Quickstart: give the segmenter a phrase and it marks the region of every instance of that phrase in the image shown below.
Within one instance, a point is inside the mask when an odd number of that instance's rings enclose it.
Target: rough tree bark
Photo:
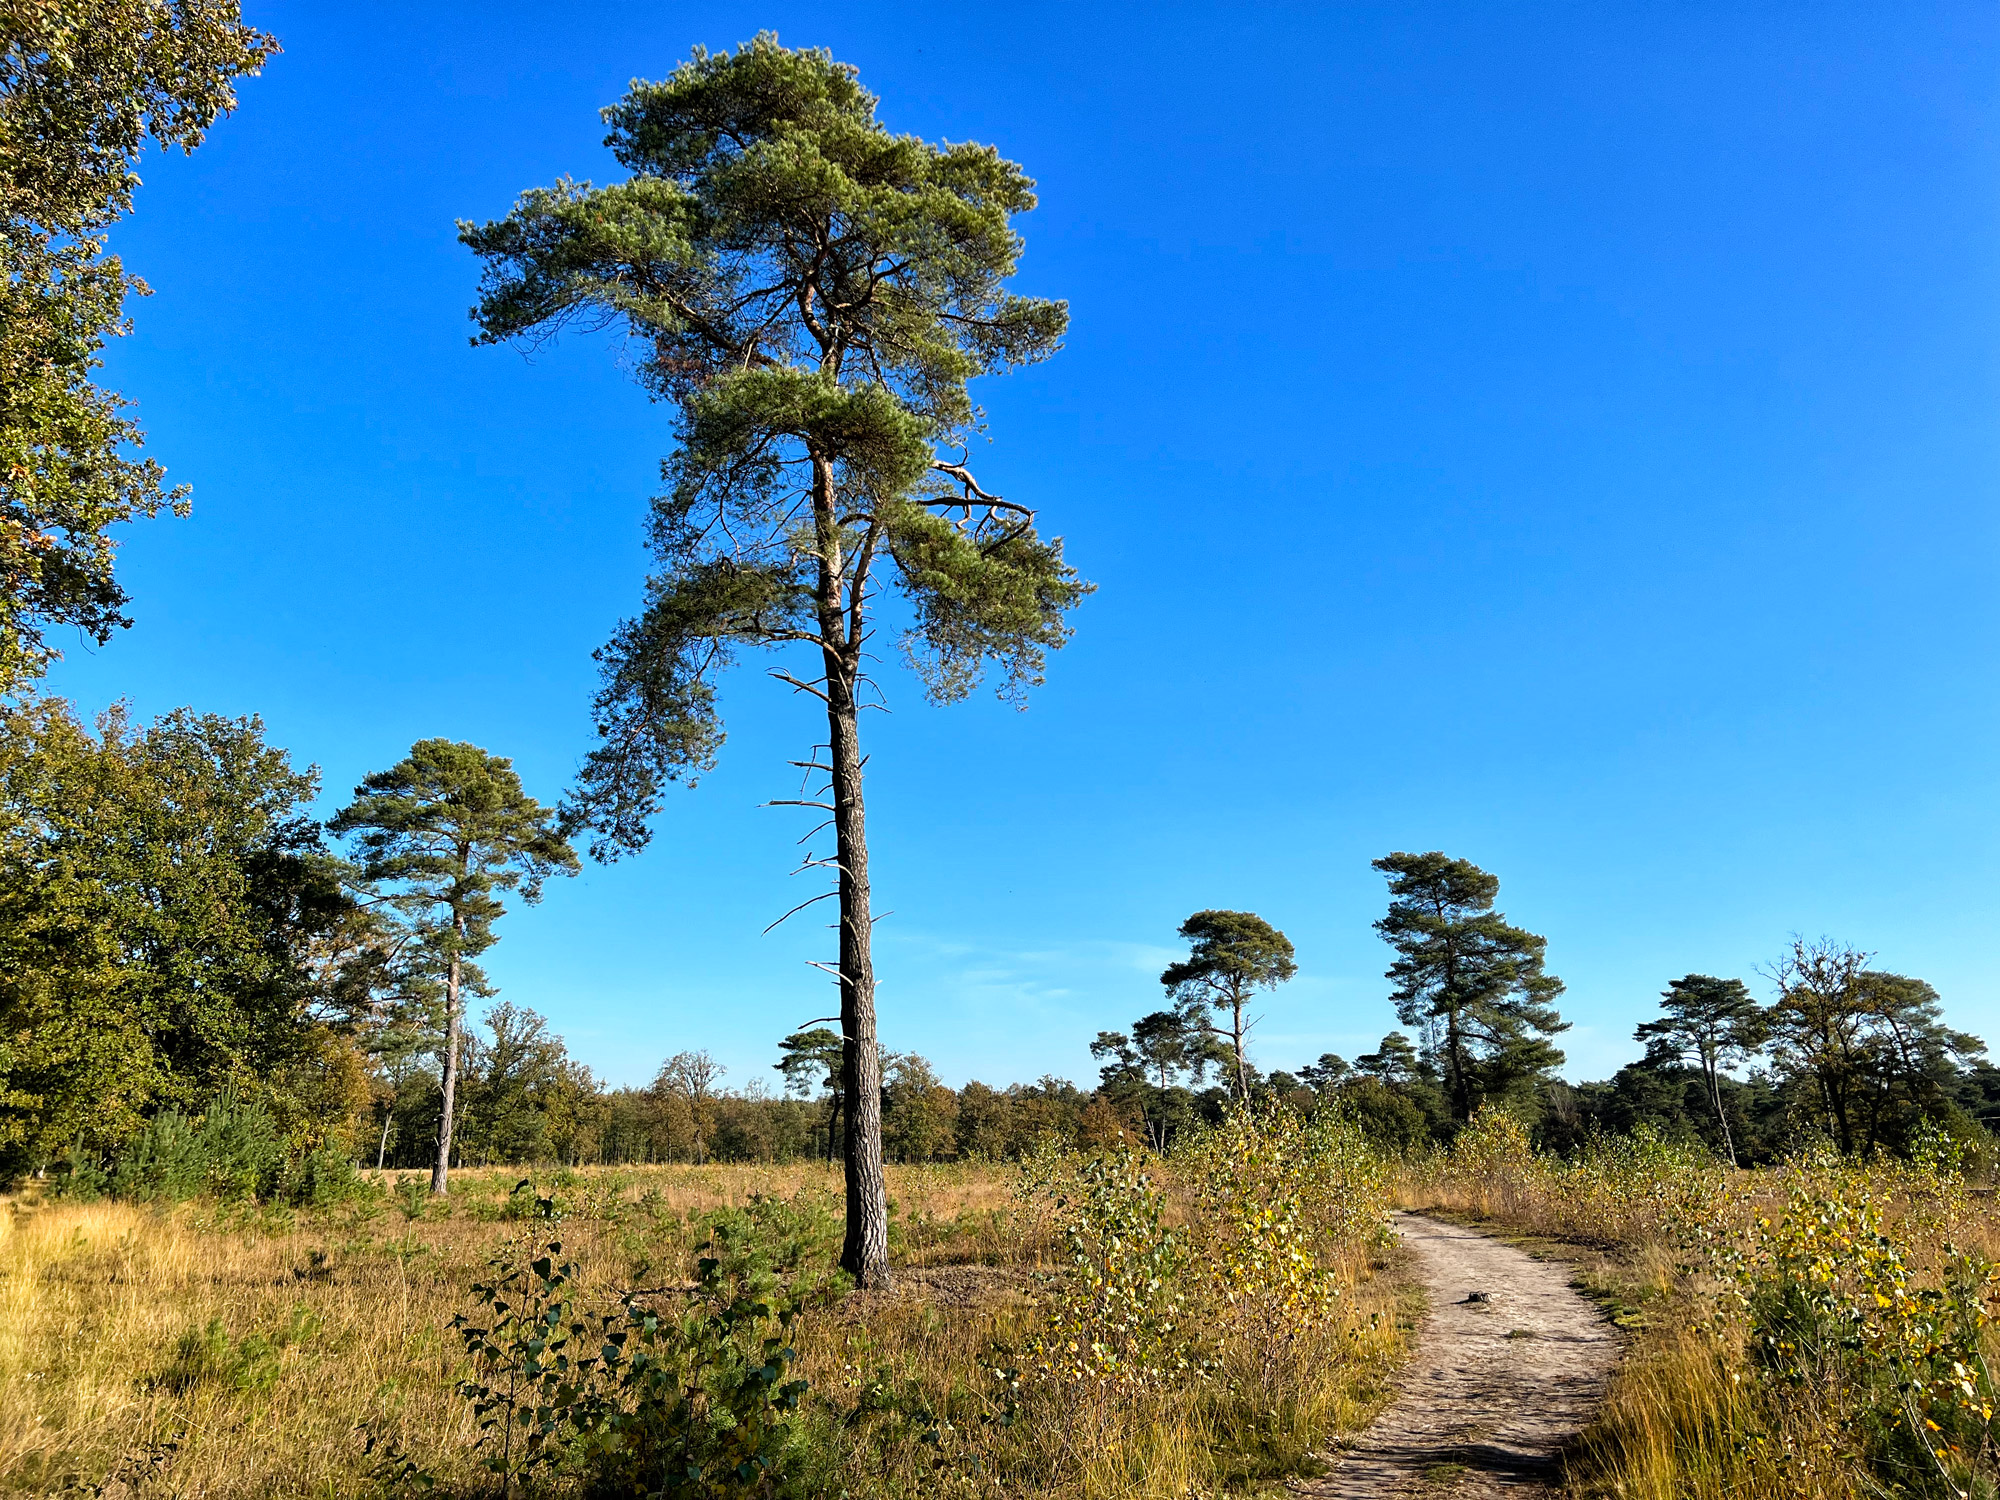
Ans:
[[[868,864],[857,700],[868,553],[849,559],[842,546],[832,463],[825,455],[813,454],[813,504],[818,560],[817,600],[829,736],[828,768],[836,849],[838,903],[840,1014],[843,1043],[841,1079],[847,1119],[843,1146],[846,1219],[841,1265],[862,1288],[889,1286],[886,1187],[882,1163],[881,1074],[876,1025]]]

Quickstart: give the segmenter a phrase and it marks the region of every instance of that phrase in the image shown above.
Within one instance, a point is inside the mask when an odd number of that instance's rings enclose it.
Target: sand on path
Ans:
[[[1478,1232],[1411,1213],[1400,1213],[1395,1227],[1415,1255],[1431,1307],[1393,1401],[1325,1476],[1297,1487],[1296,1493],[1320,1500],[1360,1500],[1418,1494],[1465,1500],[1494,1495],[1516,1500],[1553,1496],[1560,1490],[1559,1449],[1589,1422],[1621,1351],[1617,1332],[1595,1306],[1571,1287],[1568,1266],[1539,1260]]]

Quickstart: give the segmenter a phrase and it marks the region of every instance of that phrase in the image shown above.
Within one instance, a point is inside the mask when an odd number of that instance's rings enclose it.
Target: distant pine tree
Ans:
[[[517,889],[526,902],[538,901],[548,875],[577,873],[579,861],[557,829],[555,815],[526,794],[511,762],[472,745],[432,738],[415,744],[407,758],[357,785],[354,800],[328,823],[329,831],[355,840],[360,878],[403,916],[444,985],[442,1101],[432,1193],[447,1193],[466,993],[490,994],[475,959],[497,940],[492,926],[505,910],[498,893]]]
[[[1255,992],[1289,981],[1297,972],[1293,945],[1284,934],[1254,913],[1212,910],[1193,913],[1178,930],[1191,946],[1190,956],[1167,967],[1160,979],[1190,1030],[1227,1050],[1233,1093],[1240,1099],[1248,1097],[1252,1084],[1246,1040],[1256,1021],[1247,1011]],[[1217,1025],[1216,1015],[1227,1016],[1227,1025]]]
[[[1392,996],[1403,1024],[1421,1029],[1442,1078],[1453,1119],[1463,1123],[1484,1102],[1519,1096],[1564,1061],[1550,1037],[1568,1028],[1551,1003],[1564,989],[1561,980],[1543,970],[1546,939],[1510,924],[1494,908],[1499,880],[1467,861],[1431,853],[1394,853],[1372,863],[1389,878],[1390,908],[1374,927],[1399,955],[1386,974],[1397,985]]]

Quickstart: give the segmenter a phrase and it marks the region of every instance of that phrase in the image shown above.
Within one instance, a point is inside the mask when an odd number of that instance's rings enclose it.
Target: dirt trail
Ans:
[[[1570,1287],[1567,1267],[1538,1261],[1485,1235],[1415,1214],[1398,1214],[1396,1228],[1416,1254],[1432,1307],[1394,1401],[1327,1476],[1300,1489],[1315,1500],[1360,1500],[1416,1494],[1466,1500],[1493,1495],[1515,1500],[1554,1496],[1560,1486],[1557,1449],[1588,1422],[1620,1353],[1616,1332],[1593,1305]]]

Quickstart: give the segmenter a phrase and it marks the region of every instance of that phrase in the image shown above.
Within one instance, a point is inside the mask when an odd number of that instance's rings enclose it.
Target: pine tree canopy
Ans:
[[[1647,1044],[1646,1061],[1649,1066],[1687,1064],[1701,1067],[1707,1073],[1757,1049],[1767,1030],[1764,1014],[1741,980],[1691,974],[1672,981],[1662,997],[1660,1018],[1638,1025],[1634,1038]]]
[[[723,738],[712,682],[740,647],[805,646],[813,665],[773,676],[838,704],[859,680],[879,573],[887,566],[903,599],[902,651],[935,702],[961,699],[994,667],[1004,696],[1040,682],[1046,652],[1067,640],[1066,614],[1089,589],[1064,562],[1060,540],[1040,537],[1031,510],[982,490],[963,461],[966,443],[983,428],[968,381],[1042,359],[1056,349],[1068,316],[1064,304],[1008,292],[1022,246],[1011,219],[1035,205],[1030,179],[988,145],[935,145],[885,129],[854,72],[822,51],[785,49],[768,33],[730,54],[699,51],[662,83],[638,83],[606,113],[609,147],[631,177],[606,187],[567,180],[525,193],[505,220],[460,226],[462,239],[484,260],[476,342],[537,341],[568,327],[614,328],[632,341],[642,382],[677,408],[677,450],[662,466],[667,489],[653,504],[649,539],[656,563],[640,614],[620,625],[598,657],[604,677],[595,712],[602,741],[587,761],[571,812],[601,858],[642,847],[664,782],[706,770]]]
[[[1224,1006],[1258,988],[1270,988],[1297,975],[1294,946],[1282,933],[1254,913],[1213,910],[1194,913],[1182,924],[1178,934],[1190,943],[1190,957],[1171,964],[1162,974],[1161,983],[1177,1002],[1197,1008]]]
[[[1254,913],[1207,909],[1191,915],[1178,930],[1191,946],[1188,958],[1175,962],[1162,973],[1161,981],[1185,1024],[1214,1043],[1217,1062],[1226,1056],[1233,1069],[1234,1087],[1239,1097],[1248,1097],[1251,1081],[1246,1038],[1256,1021],[1246,1013],[1253,993],[1288,981],[1297,974],[1294,947],[1282,932]],[[1228,1025],[1219,1025],[1209,1017],[1210,1010],[1228,1015]]]
[[[498,893],[518,889],[524,901],[536,902],[549,875],[576,873],[577,858],[556,830],[554,814],[527,795],[510,761],[470,744],[432,739],[417,742],[402,762],[367,777],[356,789],[354,800],[329,822],[329,831],[353,839],[362,881],[389,893],[391,901],[427,934],[427,944],[443,959],[454,953],[467,961],[494,943],[492,925],[505,911]]]

